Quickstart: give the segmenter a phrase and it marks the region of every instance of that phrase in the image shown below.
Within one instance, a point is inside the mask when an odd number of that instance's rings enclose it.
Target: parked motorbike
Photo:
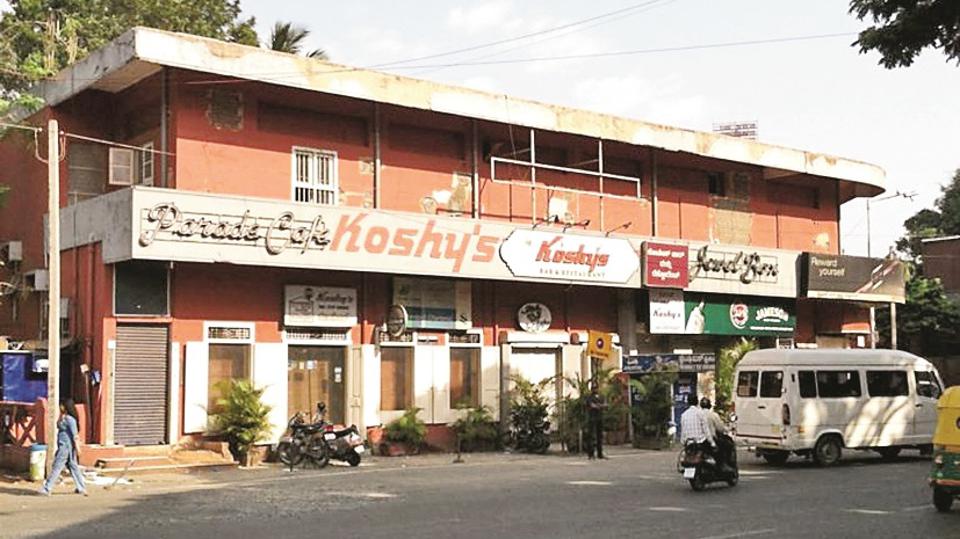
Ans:
[[[362,439],[356,426],[354,425],[338,430],[333,425],[327,424],[324,429],[323,434],[323,439],[327,445],[329,458],[335,459],[346,462],[353,467],[359,466],[363,454],[365,450]]]
[[[329,446],[324,438],[325,430],[328,425],[323,419],[324,405],[318,402],[318,415],[311,423],[305,420],[302,412],[298,412],[288,420],[288,434],[281,439],[277,449],[279,459],[293,471],[293,468],[306,460],[320,469],[328,464],[330,456]]]
[[[715,453],[709,443],[688,442],[681,451],[678,460],[678,470],[689,483],[694,491],[701,491],[709,484],[715,482],[725,482],[732,487],[738,485],[739,475],[735,450],[731,451],[726,466],[722,466],[716,460]]]

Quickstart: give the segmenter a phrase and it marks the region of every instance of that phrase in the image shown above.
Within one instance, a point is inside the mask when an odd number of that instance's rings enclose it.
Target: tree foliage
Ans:
[[[861,32],[855,44],[860,47],[861,53],[876,51],[881,54],[880,64],[887,68],[909,67],[924,48],[931,47],[942,50],[949,60],[955,60],[960,64],[960,0],[851,0],[849,10],[861,20],[870,18],[874,24]]]
[[[718,359],[716,377],[716,406],[719,411],[725,412],[732,402],[734,383],[734,374],[738,364],[748,352],[755,350],[759,348],[757,341],[752,339],[740,338],[739,340],[721,350]]]
[[[271,32],[268,45],[271,50],[296,54],[302,53],[304,43],[311,32],[304,27],[288,22],[281,22],[277,21]],[[316,49],[306,53],[307,57],[323,60],[329,59],[326,53],[323,49]]]
[[[903,223],[906,233],[896,244],[897,250],[912,261],[919,264],[921,253],[921,240],[930,238],[951,235],[960,235],[960,169],[956,169],[949,183],[941,187],[941,195],[935,202],[933,210],[928,208],[921,210]]]
[[[239,0],[23,0],[9,0],[11,10],[0,15],[0,115],[12,105],[38,105],[23,99],[23,92],[34,82],[50,76],[102,46],[133,26],[146,26],[166,30],[181,32],[255,46],[258,42],[253,18],[243,18]]]

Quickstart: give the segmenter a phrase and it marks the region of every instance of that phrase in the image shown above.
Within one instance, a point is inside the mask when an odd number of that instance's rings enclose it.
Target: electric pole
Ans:
[[[48,366],[48,391],[45,430],[47,448],[46,471],[49,475],[56,448],[57,424],[60,401],[59,389],[60,357],[60,244],[59,236],[60,226],[59,210],[60,206],[60,138],[58,121],[52,118],[48,123],[48,151],[47,155],[48,175],[48,220],[47,224],[48,240],[47,244],[49,281],[47,298],[48,302],[47,338]]]

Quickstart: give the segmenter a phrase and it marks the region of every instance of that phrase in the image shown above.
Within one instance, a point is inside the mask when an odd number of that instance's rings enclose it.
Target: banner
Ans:
[[[716,361],[715,354],[642,354],[638,355],[624,356],[622,360],[622,372],[630,374],[642,374],[657,371],[688,372],[694,373],[711,372],[715,369]]]
[[[643,242],[643,285],[651,287],[683,289],[689,285],[689,247],[685,245],[678,245],[650,242]]]
[[[407,327],[413,329],[439,329],[443,330],[468,329],[472,327],[472,318],[471,283],[466,281],[400,277],[395,277],[393,281],[394,289],[394,303],[403,306],[408,316]]]
[[[827,255],[804,253],[802,265],[803,273],[802,279],[806,297],[812,298],[837,299],[870,302],[905,303],[905,269],[902,261],[890,258],[879,259],[862,257]]]
[[[754,336],[767,335],[791,335],[796,327],[796,318],[793,301],[771,298],[744,298],[698,294],[682,293],[683,317],[678,321],[677,314],[681,300],[675,291],[665,302],[663,291],[650,291],[651,304],[650,334],[685,334]]]

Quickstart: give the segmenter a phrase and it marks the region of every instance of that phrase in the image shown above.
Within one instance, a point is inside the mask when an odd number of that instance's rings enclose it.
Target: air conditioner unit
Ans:
[[[5,258],[6,262],[21,262],[23,257],[22,250],[22,241],[10,241],[3,244],[2,249],[5,253]]]
[[[45,291],[49,290],[49,272],[45,269],[37,269],[27,272],[25,275],[27,288],[36,291]]]

